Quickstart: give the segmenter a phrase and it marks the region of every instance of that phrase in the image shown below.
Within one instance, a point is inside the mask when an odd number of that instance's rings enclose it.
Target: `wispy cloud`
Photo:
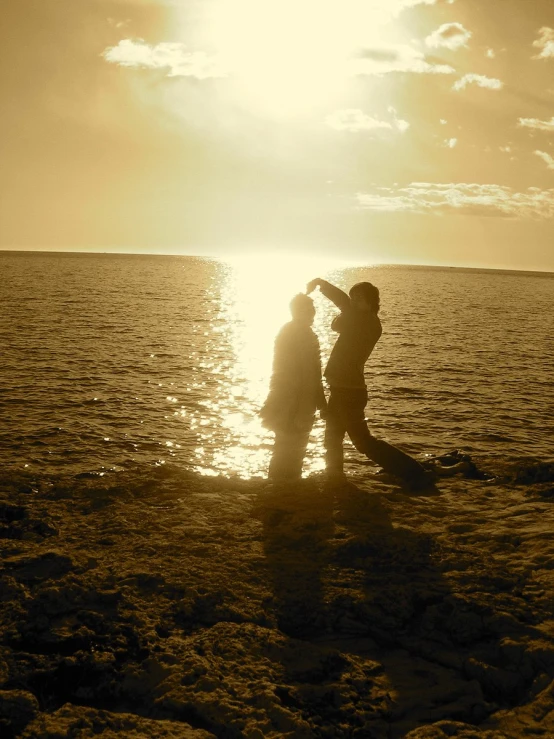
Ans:
[[[496,53],[494,49],[490,48],[489,47],[485,53],[486,57],[490,59],[494,59],[496,57]]]
[[[522,127],[526,127],[537,130],[552,132],[554,132],[554,116],[548,121],[544,121],[539,119],[533,118],[518,118],[518,126]]]
[[[465,75],[453,85],[453,89],[457,91],[463,90],[469,85],[476,85],[482,88],[485,88],[493,90],[500,90],[503,86],[503,82],[500,80],[495,78],[491,78],[484,75],[470,73]]]
[[[443,24],[429,35],[425,40],[426,45],[432,48],[447,48],[451,50],[455,50],[463,47],[467,47],[467,43],[473,34],[461,24],[456,22]]]
[[[403,188],[374,187],[371,191],[357,193],[356,198],[359,208],[378,211],[406,212],[442,215],[452,214],[497,217],[524,218],[552,218],[554,214],[554,189],[542,190],[536,187],[531,187],[521,192],[506,186],[490,184],[460,183],[439,184],[435,183],[415,182]]]
[[[387,46],[367,48],[360,51],[356,58],[352,59],[350,68],[353,74],[360,75],[381,75],[393,72],[409,72],[419,74],[452,74],[456,71],[449,65],[436,63],[426,60],[424,54],[408,45]]]
[[[361,110],[353,109],[344,109],[335,111],[326,118],[326,124],[335,130],[353,132],[394,132],[403,133],[408,129],[410,124],[407,121],[397,118],[395,110],[390,107],[389,111],[392,115],[391,121],[386,121],[378,119],[368,115]]]
[[[411,7],[422,4],[428,5],[432,5],[439,4],[443,2],[447,4],[453,4],[456,0],[396,0],[400,6],[404,8]],[[395,0],[389,0],[389,2],[393,2]]]
[[[185,45],[181,43],[163,42],[153,46],[148,44],[141,39],[123,39],[116,46],[107,48],[102,55],[106,61],[127,67],[134,67],[152,69],[166,69],[168,76],[173,77],[181,76],[201,79],[226,76],[226,72],[215,58],[211,57],[202,51],[187,51]]]
[[[554,29],[546,26],[539,29],[539,38],[533,42],[533,47],[540,49],[540,52],[531,58],[536,59],[541,59],[554,58]]]
[[[107,20],[108,24],[113,27],[119,29],[124,27],[130,23],[130,19],[127,19],[123,20],[119,19],[119,20],[108,16]]]
[[[444,145],[448,148],[454,148],[457,144],[459,139],[455,138],[449,138],[444,141]]]
[[[381,0],[382,4],[386,7],[389,12],[398,15],[402,10],[414,7],[418,5],[435,5],[444,3],[447,4],[453,4],[456,0],[385,0],[385,3]]]
[[[546,152],[541,151],[537,150],[533,153],[540,157],[546,164],[548,169],[554,170],[554,159],[551,155]]]

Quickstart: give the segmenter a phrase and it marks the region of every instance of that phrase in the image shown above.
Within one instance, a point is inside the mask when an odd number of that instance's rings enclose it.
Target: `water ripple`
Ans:
[[[267,391],[274,335],[287,316],[287,302],[311,274],[286,264],[263,283],[250,267],[197,258],[102,255],[9,254],[0,252],[3,279],[0,286],[0,335],[2,339],[0,463],[80,472],[143,463],[154,465],[170,462],[209,473],[257,475],[266,471],[272,436],[262,428],[256,414]],[[435,452],[454,445],[496,456],[512,455],[551,456],[554,410],[552,353],[554,280],[551,276],[485,271],[380,266],[331,272],[328,278],[346,288],[358,280],[370,280],[381,288],[383,336],[366,368],[369,397],[366,413],[374,433],[415,452]],[[329,327],[335,308],[316,294],[316,328],[325,363],[334,339]],[[323,424],[316,423],[306,469],[321,469]]]

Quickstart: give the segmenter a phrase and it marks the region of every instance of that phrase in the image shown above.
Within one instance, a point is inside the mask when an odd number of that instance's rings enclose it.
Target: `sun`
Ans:
[[[219,0],[209,5],[204,21],[204,36],[222,66],[228,70],[230,89],[238,101],[256,110],[278,116],[301,116],[337,104],[347,96],[352,80],[348,64],[356,51],[379,40],[382,29],[392,18],[391,7],[396,0]]]

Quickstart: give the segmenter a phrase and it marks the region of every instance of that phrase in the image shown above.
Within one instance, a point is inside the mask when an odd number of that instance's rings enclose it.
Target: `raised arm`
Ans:
[[[313,291],[317,287],[319,286],[321,293],[330,300],[342,311],[350,307],[350,297],[342,290],[321,278],[315,278],[308,283],[306,290],[308,294]]]

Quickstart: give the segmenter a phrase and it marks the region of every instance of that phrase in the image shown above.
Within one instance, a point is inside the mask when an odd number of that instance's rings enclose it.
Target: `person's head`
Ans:
[[[379,312],[380,304],[379,292],[378,288],[369,282],[359,282],[352,286],[349,292],[350,297],[354,307],[360,310],[369,312],[370,311],[377,313]]]
[[[315,315],[315,309],[313,301],[310,297],[303,293],[296,294],[291,301],[289,307],[293,320],[299,321],[308,325],[312,325]]]

